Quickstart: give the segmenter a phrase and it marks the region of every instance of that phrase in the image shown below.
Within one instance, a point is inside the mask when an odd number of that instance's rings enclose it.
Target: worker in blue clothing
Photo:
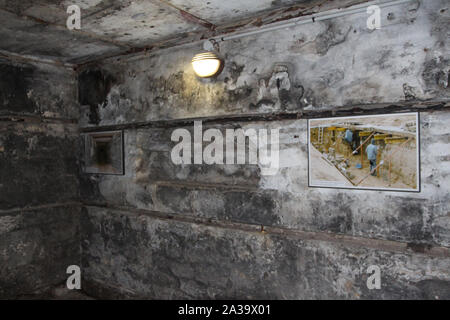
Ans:
[[[352,151],[354,150],[353,137],[353,132],[351,130],[347,128],[347,130],[345,132],[344,140],[347,142],[350,147],[351,147]]]
[[[374,170],[376,167],[377,154],[378,150],[377,146],[375,144],[375,139],[373,139],[372,138],[371,143],[366,149],[366,153],[370,163],[370,172],[372,176],[376,176],[376,170]]]
[[[351,130],[349,129],[348,128],[345,132],[345,140],[350,144],[352,144],[353,138],[353,134]]]
[[[345,132],[344,139],[350,147],[353,152],[353,154],[357,154],[360,152],[358,151],[355,152],[356,149],[359,144],[359,138],[357,133],[355,137],[355,135],[353,131],[349,129],[348,128]]]

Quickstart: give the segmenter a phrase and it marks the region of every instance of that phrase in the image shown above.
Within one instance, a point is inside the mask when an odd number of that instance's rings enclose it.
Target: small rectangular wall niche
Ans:
[[[84,154],[85,163],[84,170],[85,173],[105,174],[124,175],[123,138],[123,131],[110,131],[108,132],[104,132],[88,133],[84,135],[84,143],[85,141]]]

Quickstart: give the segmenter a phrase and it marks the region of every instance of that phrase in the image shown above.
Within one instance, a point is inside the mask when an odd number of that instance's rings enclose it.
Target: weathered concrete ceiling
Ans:
[[[89,0],[0,0],[0,18],[2,22],[0,26],[0,54],[5,56],[13,54],[25,57],[30,56],[65,63],[78,64],[110,56],[169,46],[207,38],[220,34],[243,30],[326,10],[345,7],[367,1],[360,0],[237,0]],[[66,26],[66,21],[69,15],[66,11],[68,6],[77,4],[81,9],[81,30],[69,30]]]

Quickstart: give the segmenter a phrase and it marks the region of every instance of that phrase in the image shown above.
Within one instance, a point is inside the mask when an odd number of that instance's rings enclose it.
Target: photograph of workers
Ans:
[[[309,187],[325,187],[371,189],[379,189],[397,191],[420,191],[419,113],[402,113],[398,114],[326,118],[309,120],[308,124],[309,158]]]

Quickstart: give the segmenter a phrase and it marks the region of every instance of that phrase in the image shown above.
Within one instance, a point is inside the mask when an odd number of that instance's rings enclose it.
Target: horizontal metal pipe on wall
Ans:
[[[319,21],[323,21],[348,15],[366,12],[367,8],[372,5],[376,5],[382,8],[402,4],[417,0],[395,0],[384,2],[374,1],[353,6],[351,8],[341,9],[335,9],[314,14],[310,16],[306,16],[283,22],[270,25],[266,27],[262,27],[257,29],[221,37],[215,37],[210,40],[225,41],[238,39],[244,37],[278,30],[293,27],[300,25],[312,23]]]
[[[393,0],[391,1],[372,1],[342,9],[333,9],[281,22],[271,24],[251,30],[246,31],[220,35],[204,40],[199,40],[154,50],[146,53],[141,52],[124,56],[126,61],[133,60],[138,60],[168,50],[185,48],[204,44],[206,41],[221,42],[237,39],[253,35],[280,30],[302,25],[323,21],[354,14],[366,12],[367,8],[372,5],[376,5],[382,8],[399,5],[419,0]],[[117,58],[113,56],[106,59],[107,60]]]

